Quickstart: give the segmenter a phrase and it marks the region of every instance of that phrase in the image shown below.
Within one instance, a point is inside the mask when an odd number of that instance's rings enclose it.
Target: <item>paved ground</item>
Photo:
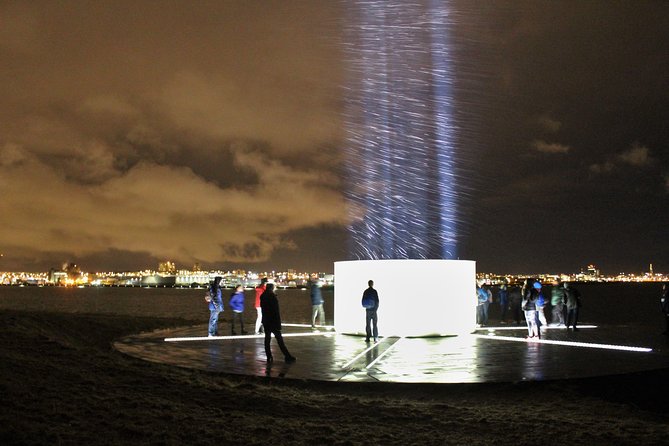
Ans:
[[[297,363],[285,364],[274,338],[272,344],[275,363],[266,363],[262,336],[217,337],[213,338],[202,337],[207,331],[206,325],[167,330],[137,335],[117,341],[114,345],[119,351],[145,360],[224,373],[312,380],[355,382],[469,383],[480,382],[516,382],[526,380],[547,380],[618,374],[669,367],[669,339],[656,331],[639,327],[619,326],[582,328],[576,332],[558,328],[549,328],[540,342],[525,341],[526,328],[511,326],[489,327],[464,336],[433,338],[406,338],[392,337],[380,338],[378,344],[366,344],[363,337],[339,334],[330,329],[313,330],[309,327],[285,324],[283,332],[288,349],[297,359]],[[619,346],[633,348],[619,351]]]

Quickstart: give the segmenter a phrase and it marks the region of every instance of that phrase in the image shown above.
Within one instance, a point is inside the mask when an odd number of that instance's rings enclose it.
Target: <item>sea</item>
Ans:
[[[108,314],[134,316],[175,317],[195,322],[207,322],[209,315],[207,304],[204,300],[205,289],[177,288],[98,287],[70,287],[0,286],[0,309],[47,312]],[[641,283],[574,283],[582,296],[582,304],[578,322],[584,324],[630,325],[663,327],[663,317],[660,311],[661,284],[649,282]],[[277,289],[283,322],[302,324],[310,324],[311,304],[309,291],[305,289]],[[334,292],[333,288],[322,288],[325,302],[326,324],[334,324]],[[244,315],[249,324],[255,322],[254,290],[245,290],[246,304]],[[407,305],[420,305],[421,293],[407,290]],[[490,307],[490,324],[499,321],[500,307],[495,300]],[[426,287],[422,293],[439,293],[438,287]],[[547,286],[544,291],[550,303],[550,292]],[[222,320],[226,320],[229,313],[228,309],[223,313]],[[497,299],[497,290],[493,288],[493,299]],[[545,311],[550,321],[550,306]],[[224,296],[233,291],[224,289]],[[379,301],[383,305],[382,292]]]

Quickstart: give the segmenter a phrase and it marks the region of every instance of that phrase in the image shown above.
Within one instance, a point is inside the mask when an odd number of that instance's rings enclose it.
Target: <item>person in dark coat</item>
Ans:
[[[218,321],[220,312],[224,310],[223,306],[222,295],[220,284],[222,277],[220,276],[216,276],[208,291],[210,296],[209,304],[210,316],[208,330],[208,337],[218,336]]]
[[[665,282],[662,286],[662,290],[660,302],[662,311],[664,315],[666,324],[666,329],[663,334],[669,335],[669,284]]]
[[[362,305],[366,311],[366,342],[370,342],[370,337],[373,337],[375,343],[378,342],[378,317],[377,312],[379,305],[379,299],[377,291],[373,288],[374,282],[370,279],[368,282],[368,287],[364,292],[362,298]],[[373,328],[370,326],[373,325]]]
[[[579,291],[567,282],[564,282],[564,303],[566,310],[566,325],[568,330],[571,325],[573,327],[573,331],[578,331],[577,325],[579,312],[579,308],[581,307],[581,296]]]
[[[276,294],[274,292],[274,283],[267,283],[266,288],[260,298],[260,303],[262,311],[262,320],[265,336],[265,340],[264,344],[266,354],[267,362],[272,362],[273,358],[270,345],[271,339],[271,335],[273,334],[285,358],[285,362],[290,363],[295,362],[296,358],[290,354],[284,342],[281,332],[282,328],[279,304]]]
[[[516,284],[515,284],[509,288],[509,299],[511,312],[514,322],[515,320],[516,325],[520,325],[522,320],[521,306],[522,300],[521,288]]]

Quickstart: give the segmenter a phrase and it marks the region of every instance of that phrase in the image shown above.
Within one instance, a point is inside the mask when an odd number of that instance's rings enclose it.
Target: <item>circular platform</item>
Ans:
[[[627,326],[583,326],[576,332],[558,327],[549,327],[540,341],[525,341],[527,330],[522,326],[487,327],[468,335],[434,338],[381,337],[377,344],[365,342],[363,337],[335,333],[331,328],[323,327],[313,330],[308,326],[284,324],[283,332],[287,347],[298,361],[291,364],[284,363],[276,342],[272,340],[275,362],[270,364],[265,361],[264,336],[224,336],[208,338],[206,325],[159,331],[131,336],[115,342],[114,346],[118,351],[145,360],[178,366],[231,374],[312,380],[352,382],[447,383],[516,382],[528,380],[552,380],[621,374],[669,367],[669,339],[653,329]]]

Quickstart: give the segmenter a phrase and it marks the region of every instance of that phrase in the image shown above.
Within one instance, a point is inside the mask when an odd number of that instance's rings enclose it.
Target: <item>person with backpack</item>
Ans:
[[[222,298],[222,293],[220,285],[222,278],[221,276],[216,276],[208,291],[209,293],[208,305],[210,312],[210,316],[208,330],[208,337],[218,336],[218,324],[219,314],[224,310]]]
[[[368,287],[364,292],[362,298],[362,305],[366,311],[366,337],[365,342],[369,343],[372,336],[375,344],[378,342],[378,317],[377,312],[379,305],[379,299],[377,291],[373,287],[374,283],[373,280],[368,280]]]

